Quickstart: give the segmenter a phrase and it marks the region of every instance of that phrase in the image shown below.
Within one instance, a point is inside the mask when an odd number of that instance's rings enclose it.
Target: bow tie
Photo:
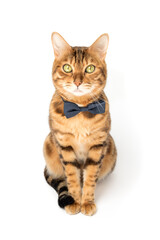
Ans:
[[[67,118],[69,118],[73,117],[79,113],[82,112],[87,111],[93,114],[97,114],[104,113],[105,111],[105,101],[101,100],[97,101],[91,103],[85,107],[80,107],[76,104],[72,102],[66,101],[63,99],[64,105],[64,113]]]

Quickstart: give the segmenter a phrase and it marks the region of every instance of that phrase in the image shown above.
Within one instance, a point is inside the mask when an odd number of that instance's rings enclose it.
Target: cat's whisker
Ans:
[[[102,109],[103,109],[103,108],[102,104],[98,101],[96,100],[98,99],[94,99],[93,97],[94,101],[98,102],[96,103],[99,104]],[[94,97],[96,96],[92,93],[92,94]],[[99,111],[98,105],[97,106],[97,107]]]
[[[90,93],[91,98],[92,96],[93,101],[97,101],[96,100]],[[98,110],[100,113],[100,109],[98,107],[97,103],[96,103]]]
[[[97,99],[101,100],[105,100],[101,97]],[[91,94],[96,98],[96,95],[95,97],[94,93]],[[96,102],[99,102],[100,106],[102,104],[98,101]]]

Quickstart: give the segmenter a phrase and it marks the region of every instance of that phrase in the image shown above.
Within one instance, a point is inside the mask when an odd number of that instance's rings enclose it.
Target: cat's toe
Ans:
[[[86,215],[91,216],[95,214],[96,210],[96,205],[93,203],[86,203],[82,205],[81,208],[81,213],[85,214]]]
[[[66,206],[65,209],[67,213],[72,215],[75,214],[79,213],[80,211],[80,204],[78,203],[73,203],[73,204]]]

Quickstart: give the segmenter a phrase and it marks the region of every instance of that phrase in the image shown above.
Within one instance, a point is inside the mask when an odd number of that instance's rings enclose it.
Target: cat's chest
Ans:
[[[89,148],[92,129],[91,125],[84,120],[79,119],[79,121],[71,121],[75,119],[69,119],[63,126],[63,130],[61,131],[65,133],[64,134],[57,136],[60,141],[60,144],[64,146],[65,146],[69,145],[73,147],[74,151],[78,161],[83,162],[84,162],[87,157],[88,152]]]
[[[87,157],[89,149],[91,142],[92,135],[93,131],[93,126],[89,123],[87,121],[83,120],[84,121],[75,122],[75,126],[73,123],[70,131],[73,135],[73,137],[71,141],[71,145],[73,146],[75,154],[76,154],[77,160],[78,161],[81,163],[84,163]]]
[[[80,114],[72,118],[66,119],[65,117],[62,122],[56,121],[54,125],[56,132],[56,139],[58,140],[59,144],[65,147],[70,146],[72,147],[76,156],[77,160],[81,161],[79,162],[83,162],[86,160],[90,147],[95,144],[98,144],[100,139],[103,137],[104,133],[101,133],[101,128],[102,128],[104,124],[102,118],[99,113],[94,117],[96,118],[91,119],[85,118],[80,112]],[[99,125],[97,123],[98,121]]]
[[[86,146],[85,142],[77,142],[77,145],[75,145],[74,150],[75,154],[77,158],[77,161],[81,163],[84,163],[87,157],[88,153],[87,144]]]

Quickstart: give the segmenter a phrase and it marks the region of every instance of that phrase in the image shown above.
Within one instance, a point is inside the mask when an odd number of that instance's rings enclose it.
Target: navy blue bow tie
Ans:
[[[97,101],[91,103],[85,107],[80,107],[76,104],[72,102],[66,101],[63,99],[64,103],[64,113],[67,118],[69,118],[73,117],[79,113],[85,111],[87,111],[93,114],[97,114],[104,113],[105,111],[105,101],[101,100]]]

